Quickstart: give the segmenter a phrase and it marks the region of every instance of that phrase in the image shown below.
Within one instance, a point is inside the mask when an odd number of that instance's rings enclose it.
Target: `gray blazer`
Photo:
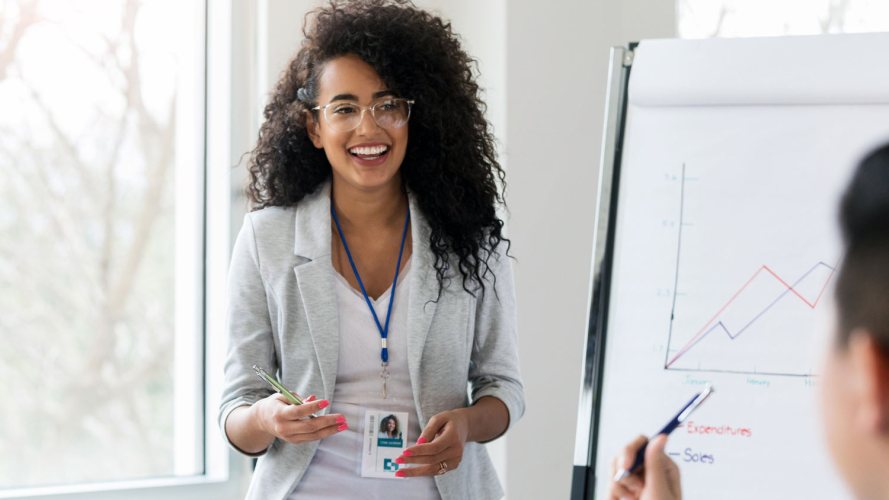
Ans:
[[[294,207],[271,207],[248,214],[234,246],[229,278],[229,342],[219,420],[223,433],[225,420],[233,408],[254,403],[272,393],[250,368],[254,363],[278,374],[284,385],[303,394],[315,394],[320,398],[333,399],[337,373],[339,330],[331,251],[330,187],[329,182]],[[413,252],[408,315],[408,362],[414,401],[422,429],[434,414],[468,405],[484,396],[494,396],[506,404],[512,426],[524,412],[524,395],[518,365],[514,284],[510,262],[501,245],[489,261],[496,278],[496,294],[491,292],[490,280],[486,281],[487,293],[472,295],[463,290],[461,276],[453,276],[437,302],[438,286],[429,243],[430,227],[411,196]],[[318,446],[318,442],[295,445],[277,439],[260,456],[247,499],[272,500],[285,498],[301,479]],[[499,499],[504,495],[484,445],[467,442],[460,467],[434,480],[443,499]]]

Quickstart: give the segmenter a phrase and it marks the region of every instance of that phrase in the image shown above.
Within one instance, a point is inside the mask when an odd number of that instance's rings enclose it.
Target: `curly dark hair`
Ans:
[[[396,416],[391,414],[383,418],[380,422],[379,432],[384,433],[390,435],[400,436],[401,432],[399,428],[399,422]],[[395,426],[394,430],[390,433],[388,426],[388,422],[393,421],[395,422]]]
[[[486,108],[472,70],[476,63],[462,48],[449,23],[420,9],[407,0],[379,0],[335,1],[307,14],[302,45],[279,80],[266,107],[257,145],[250,155],[248,195],[254,210],[270,206],[293,206],[331,177],[331,168],[323,151],[314,147],[306,131],[307,114],[316,104],[318,79],[326,61],[345,55],[355,55],[372,66],[393,92],[416,101],[409,123],[409,140],[400,172],[405,186],[413,195],[431,227],[430,246],[441,292],[451,266],[449,255],[456,256],[464,290],[471,292],[473,282],[484,291],[483,278],[491,271],[487,261],[503,241],[509,251],[510,241],[502,235],[503,221],[496,215],[497,204],[504,204],[505,173],[497,160],[494,138],[484,114]]]

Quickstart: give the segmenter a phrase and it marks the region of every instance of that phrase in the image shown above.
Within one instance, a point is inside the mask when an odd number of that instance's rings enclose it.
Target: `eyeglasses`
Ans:
[[[376,124],[382,128],[399,128],[404,126],[409,120],[412,104],[416,101],[402,98],[389,98],[376,102],[369,106],[364,106],[348,101],[335,101],[325,105],[310,108],[314,111],[321,111],[325,120],[336,132],[347,132],[358,128],[364,117],[365,112],[369,110]]]

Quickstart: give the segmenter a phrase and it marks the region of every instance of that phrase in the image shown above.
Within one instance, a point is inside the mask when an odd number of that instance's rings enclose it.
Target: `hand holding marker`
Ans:
[[[684,406],[680,410],[675,417],[666,424],[655,436],[662,434],[668,435],[686,420],[690,414],[702,404],[714,391],[711,385],[707,385],[704,390],[696,395]],[[614,482],[619,482],[637,471],[643,465],[647,443],[640,447],[635,456],[633,463],[629,469],[625,469],[618,471],[614,478]]]

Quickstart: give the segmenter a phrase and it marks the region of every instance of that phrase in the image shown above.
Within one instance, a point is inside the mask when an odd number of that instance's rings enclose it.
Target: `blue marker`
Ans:
[[[703,403],[715,390],[708,384],[703,391],[694,396],[687,404],[682,407],[675,417],[662,428],[655,436],[662,434],[668,435],[686,420],[689,415]],[[619,482],[637,471],[643,465],[646,448],[648,443],[645,443],[637,452],[633,463],[629,470],[625,469],[618,472],[614,478],[614,482]]]

